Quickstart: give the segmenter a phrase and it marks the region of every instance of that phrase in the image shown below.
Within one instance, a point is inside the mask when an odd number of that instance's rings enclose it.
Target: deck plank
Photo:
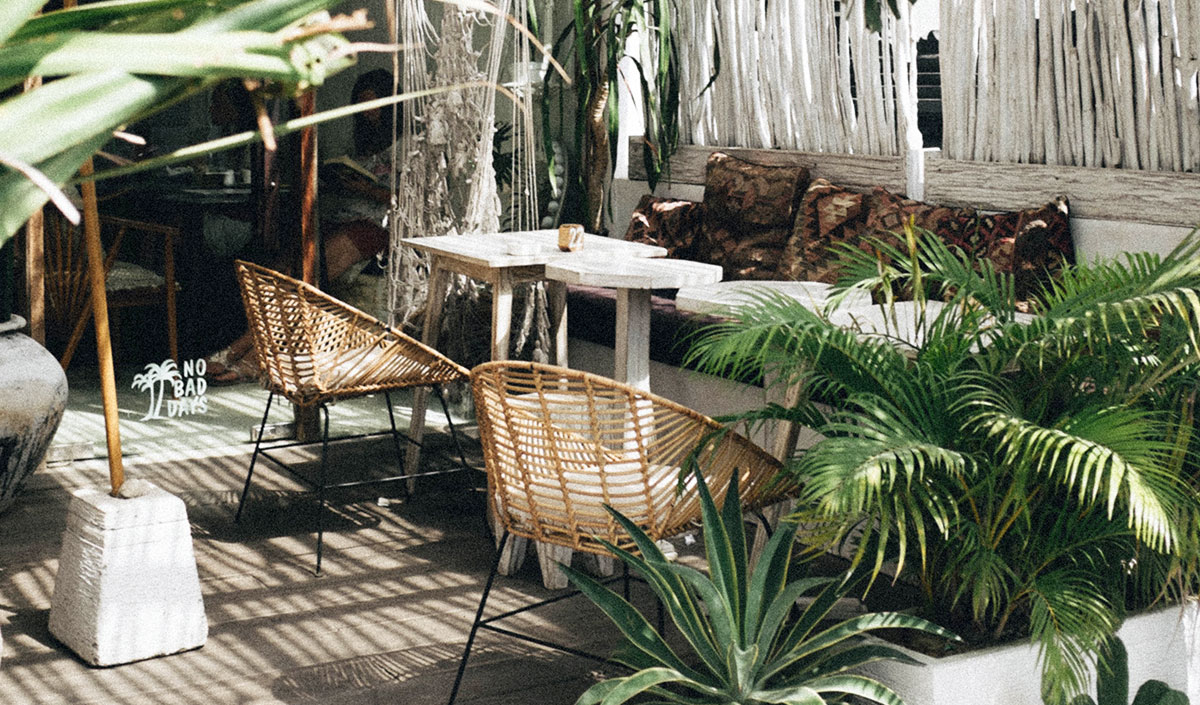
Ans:
[[[101,463],[84,462],[46,470],[0,520],[0,628],[5,642],[0,672],[0,702],[24,705],[121,705],[125,703],[407,703],[444,703],[490,563],[491,547],[481,518],[483,495],[465,483],[443,482],[420,491],[416,497],[379,506],[373,496],[336,496],[334,518],[327,525],[324,576],[313,577],[315,504],[281,473],[259,470],[244,522],[234,525],[232,517],[248,459],[243,452],[207,458],[156,463],[147,458],[129,462],[129,475],[144,477],[181,496],[187,505],[210,630],[209,642],[200,650],[106,669],[89,668],[53,639],[46,627],[70,489],[102,480]],[[460,703],[570,703],[595,680],[596,664],[485,634],[469,669]],[[526,627],[585,648],[605,649],[616,644],[616,634],[589,604],[568,600],[522,620]],[[519,576],[498,581],[493,601],[497,609],[546,594],[532,560]],[[364,444],[350,462],[395,462],[388,445]]]

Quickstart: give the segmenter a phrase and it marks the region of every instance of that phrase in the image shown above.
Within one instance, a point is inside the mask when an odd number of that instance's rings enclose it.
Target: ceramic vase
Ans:
[[[0,512],[5,511],[13,502],[22,485],[41,463],[63,416],[68,394],[67,380],[64,371],[54,356],[30,337],[20,332],[26,324],[20,316],[12,316],[7,322],[0,322]]]

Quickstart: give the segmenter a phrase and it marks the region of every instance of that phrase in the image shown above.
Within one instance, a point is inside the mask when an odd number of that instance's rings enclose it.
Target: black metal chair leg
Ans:
[[[320,408],[324,415],[321,457],[319,473],[318,496],[318,504],[316,558],[316,568],[315,573],[318,577],[321,573],[323,544],[324,519],[326,502],[325,497],[327,482],[326,469],[327,463],[329,432],[329,414],[327,409],[323,404]]]
[[[447,420],[449,433],[456,447],[461,464],[465,469],[470,467],[467,462],[465,456],[465,452],[458,434],[456,430],[446,401],[444,395],[440,386],[434,386],[434,391],[441,405]]]
[[[387,408],[391,431],[391,435],[401,469],[403,470],[405,463],[405,459],[400,440],[400,435],[395,422],[393,407],[389,392],[385,390],[384,395]]]
[[[628,563],[622,563],[623,573],[622,579],[623,589],[623,597],[627,603],[630,599],[631,594],[630,585],[630,572]]]
[[[456,700],[474,640],[480,627],[487,599],[498,571],[502,555],[510,534],[505,530],[496,550],[492,568],[486,581],[482,595],[457,672],[450,696],[447,705],[453,705]]]
[[[251,481],[256,461],[260,451],[261,444],[270,410],[275,394],[272,392],[269,396],[256,439],[255,446],[250,463],[246,480],[240,497],[237,511],[235,515],[235,523],[240,521],[240,518]]]
[[[774,529],[763,511],[760,509],[755,511],[755,515],[761,523],[764,531],[768,540],[773,536]]]

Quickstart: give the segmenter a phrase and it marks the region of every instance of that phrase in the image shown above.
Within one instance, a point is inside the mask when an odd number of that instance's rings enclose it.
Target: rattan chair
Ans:
[[[686,476],[681,490],[681,469],[693,452],[717,503],[721,503],[733,472],[738,472],[742,504],[752,511],[792,496],[797,486],[779,474],[781,463],[738,433],[724,430],[718,422],[685,407],[636,388],[593,374],[528,362],[499,361],[479,365],[470,373],[487,475],[489,506],[504,530],[461,661],[449,703],[454,703],[477,630],[483,628],[584,656],[591,655],[493,626],[493,622],[529,607],[484,619],[484,611],[506,541],[513,536],[602,556],[612,556],[601,540],[631,551],[637,548],[603,506],[608,504],[638,524],[656,541],[682,533],[698,525],[701,509],[694,476]]]
[[[101,236],[107,248],[104,262],[106,298],[109,309],[154,305],[165,306],[169,356],[178,362],[178,342],[176,316],[175,246],[180,237],[179,227],[108,216],[100,216]],[[72,225],[59,215],[47,210],[45,245],[47,322],[53,336],[62,340],[64,348],[59,360],[64,368],[68,367],[91,319],[90,290],[87,279],[87,258],[81,229]],[[139,247],[131,247],[133,238],[140,240]],[[127,258],[138,254],[137,262]]]
[[[250,332],[253,338],[262,385],[270,392],[237,511],[239,521],[259,454],[265,456],[317,490],[319,505],[316,554],[316,573],[321,570],[326,490],[336,488],[390,482],[469,469],[440,387],[448,383],[467,380],[468,370],[433,349],[305,283],[259,265],[238,260],[235,265]],[[327,471],[329,432],[327,403],[376,393],[383,393],[401,474],[363,479],[332,479]],[[389,392],[405,388],[431,386],[441,401],[458,454],[459,466],[448,470],[403,475],[404,461]],[[307,477],[271,455],[261,444],[271,404],[277,394],[300,407],[317,407],[323,412],[321,461],[317,478]]]

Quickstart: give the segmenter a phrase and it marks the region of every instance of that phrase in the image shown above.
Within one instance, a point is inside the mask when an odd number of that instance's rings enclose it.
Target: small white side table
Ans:
[[[721,280],[723,270],[720,266],[684,260],[662,259],[614,259],[613,257],[589,257],[570,260],[561,259],[546,264],[546,278],[569,284],[609,287],[617,290],[614,379],[649,392],[649,357],[651,298],[651,289],[684,287],[715,283]]]

